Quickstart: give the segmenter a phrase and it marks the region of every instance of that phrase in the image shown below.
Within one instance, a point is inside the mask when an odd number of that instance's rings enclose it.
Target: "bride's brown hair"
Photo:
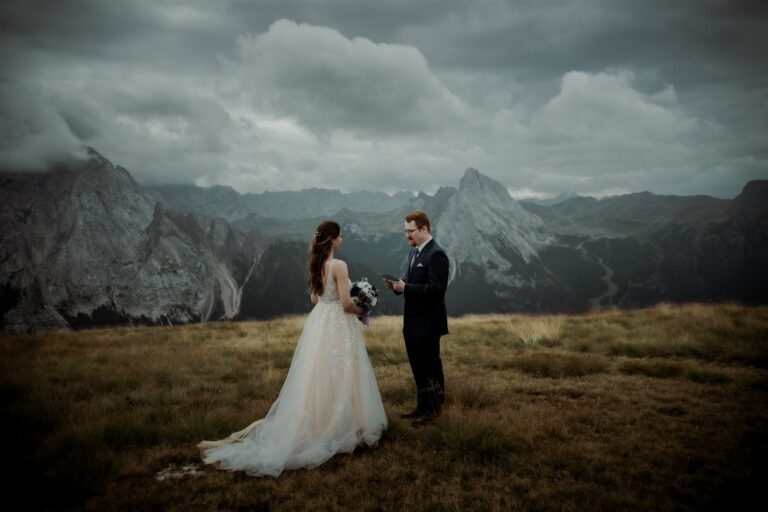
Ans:
[[[319,224],[309,244],[309,253],[308,257],[307,270],[309,277],[309,290],[319,296],[324,292],[324,281],[322,275],[324,263],[329,257],[332,250],[333,242],[340,234],[341,230],[339,224],[333,221],[327,220]]]

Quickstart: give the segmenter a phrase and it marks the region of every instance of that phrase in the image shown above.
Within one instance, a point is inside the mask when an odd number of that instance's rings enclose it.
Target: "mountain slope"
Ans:
[[[64,327],[117,322],[172,323],[233,316],[239,308],[239,284],[247,275],[250,255],[258,252],[259,237],[237,237],[228,227],[214,221],[205,229],[199,224],[205,221],[162,208],[134,181],[125,169],[115,166],[95,151],[89,148],[87,161],[62,167],[45,174],[2,174],[0,193],[0,299],[3,331],[11,332],[46,327]]]

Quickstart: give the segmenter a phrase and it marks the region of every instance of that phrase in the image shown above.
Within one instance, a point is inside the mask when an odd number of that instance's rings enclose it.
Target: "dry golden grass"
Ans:
[[[413,406],[414,390],[397,317],[376,317],[365,339],[391,423],[378,447],[335,457],[317,469],[285,472],[280,478],[253,478],[206,467],[200,474],[157,481],[162,471],[198,463],[197,441],[222,437],[264,415],[280,389],[305,317],[289,317],[267,322],[215,323],[173,327],[131,327],[0,337],[2,423],[9,434],[5,486],[25,500],[25,509],[132,510],[614,510],[618,509],[689,510],[736,508],[757,494],[765,476],[768,441],[768,307],[748,308],[737,305],[664,305],[633,311],[605,310],[582,315],[475,315],[450,319],[451,334],[442,340],[447,392],[445,414],[434,426],[415,430],[398,415]]]

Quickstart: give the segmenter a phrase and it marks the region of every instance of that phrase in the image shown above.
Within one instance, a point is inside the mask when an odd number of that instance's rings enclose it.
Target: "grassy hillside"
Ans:
[[[620,509],[691,510],[733,508],[755,494],[765,481],[768,451],[768,309],[730,305],[662,305],[634,312],[613,310],[573,316],[485,315],[449,319],[451,334],[442,342],[448,402],[444,417],[434,426],[416,430],[398,416],[413,406],[414,391],[397,317],[376,317],[364,334],[391,424],[377,448],[339,456],[316,469],[285,472],[279,479],[257,478],[200,467],[197,441],[221,438],[263,416],[281,388],[304,317],[237,323],[215,323],[173,327],[131,327],[1,337],[0,401],[6,436],[5,486],[28,502],[28,509],[141,510],[256,510],[309,508],[371,510],[613,510]],[[200,472],[178,477],[185,465],[196,465]]]

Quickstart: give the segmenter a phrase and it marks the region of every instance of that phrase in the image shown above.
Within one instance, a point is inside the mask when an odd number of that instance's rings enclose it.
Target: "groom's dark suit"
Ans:
[[[446,253],[434,240],[430,240],[419,253],[416,247],[409,254],[408,265],[404,278],[404,326],[403,331],[408,355],[418,392],[418,410],[429,415],[439,415],[445,394],[444,378],[440,354],[440,337],[448,332],[445,294],[448,282],[449,262]]]

